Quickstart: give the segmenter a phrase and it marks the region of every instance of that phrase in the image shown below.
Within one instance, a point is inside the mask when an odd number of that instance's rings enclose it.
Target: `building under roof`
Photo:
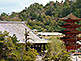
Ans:
[[[29,36],[27,36],[31,39],[27,41],[31,42],[29,43],[48,43],[48,41],[43,39],[41,39],[36,35],[34,34],[30,28],[26,26],[25,22],[21,22],[7,21],[0,21],[0,31],[3,31],[1,32],[5,31],[9,32],[9,36],[10,34],[11,36],[15,34],[18,40],[21,40],[17,43],[25,43],[25,28],[26,28],[28,32],[29,30]]]

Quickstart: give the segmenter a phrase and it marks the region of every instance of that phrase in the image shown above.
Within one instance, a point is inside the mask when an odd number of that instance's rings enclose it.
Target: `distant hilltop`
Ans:
[[[0,16],[0,21],[26,21],[26,25],[31,29],[36,29],[43,32],[58,32],[63,30],[65,28],[60,28],[62,27],[58,26],[64,24],[64,22],[59,20],[59,18],[66,17],[68,14],[73,13],[73,15],[74,15],[79,18],[81,18],[81,3],[80,5],[81,1],[81,0],[61,0],[61,2],[58,2],[58,0],[56,2],[52,1],[48,2],[44,7],[43,4],[35,3],[31,4],[29,7],[25,7],[22,11],[17,13],[15,12],[13,12],[9,15],[3,12]],[[80,31],[81,29],[81,28],[78,28],[76,29]],[[79,24],[81,24],[81,22],[76,23]],[[77,2],[72,2],[74,1],[75,1]],[[71,4],[72,3],[72,6]]]

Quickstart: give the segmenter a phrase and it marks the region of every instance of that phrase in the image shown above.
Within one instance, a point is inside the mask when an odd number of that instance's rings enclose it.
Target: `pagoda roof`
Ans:
[[[68,42],[66,41],[76,42],[76,39],[63,39],[63,41]],[[78,38],[78,40],[79,40],[79,39]]]
[[[63,41],[76,41],[76,38],[72,38],[70,39],[66,39]],[[81,38],[77,38],[77,40],[81,40]]]
[[[67,46],[66,49],[69,50],[76,50],[76,45],[74,46]],[[78,45],[77,48],[80,48],[81,46],[81,45]]]
[[[65,20],[69,19],[74,20],[81,20],[81,18],[79,18],[75,16],[71,13],[72,14],[70,14],[67,16],[59,19],[61,20]]]
[[[76,25],[78,24],[71,25],[73,24],[69,25],[68,24],[66,25],[60,25],[61,27],[68,28],[77,28],[81,27],[81,25]]]
[[[67,25],[76,26],[79,24],[71,23],[66,23],[63,25]],[[80,24],[79,26],[81,26]]]
[[[75,29],[71,29],[67,28],[63,31],[78,31]]]
[[[69,41],[74,40],[75,42],[76,38],[67,37],[63,37],[60,39],[64,39]],[[77,40],[81,40],[81,38],[77,38]]]
[[[61,33],[66,34],[77,34],[81,33],[81,31],[61,31]]]

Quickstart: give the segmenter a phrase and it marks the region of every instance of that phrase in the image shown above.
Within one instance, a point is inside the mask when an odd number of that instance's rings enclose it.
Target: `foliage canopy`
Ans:
[[[66,16],[70,14],[71,13],[72,13],[76,16],[80,18],[81,18],[81,2],[80,4],[81,0],[77,0],[76,2],[70,2],[72,1],[67,2],[67,1],[59,3],[58,1],[54,2],[55,1],[51,1],[44,6],[42,4],[36,3],[32,4],[28,7],[24,7],[26,8],[24,9],[20,12],[18,13],[14,12],[13,11],[11,15],[9,15],[3,12],[0,16],[0,20],[2,21],[6,21],[4,20],[9,21],[26,21],[27,22],[27,26],[31,28],[32,29],[38,29],[40,31],[48,31],[49,32],[60,31],[64,29],[62,28],[58,25],[63,23],[59,20],[58,19]],[[81,28],[78,28],[78,30],[81,30]],[[79,21],[78,24],[80,23]]]

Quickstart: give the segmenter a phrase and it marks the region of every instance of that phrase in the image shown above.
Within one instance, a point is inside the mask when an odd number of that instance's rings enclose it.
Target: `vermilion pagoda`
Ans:
[[[75,50],[76,48],[76,39],[79,40],[81,40],[81,38],[76,38],[76,34],[77,36],[80,32],[81,34],[81,31],[77,31],[76,28],[81,27],[81,25],[76,24],[74,23],[81,20],[81,18],[78,18],[71,13],[71,14],[63,18],[60,18],[60,20],[67,22],[63,25],[60,25],[60,26],[65,28],[65,30],[61,32],[66,35],[62,38],[65,43],[67,51],[68,50]],[[80,48],[81,46],[81,45],[77,44],[77,48]]]

